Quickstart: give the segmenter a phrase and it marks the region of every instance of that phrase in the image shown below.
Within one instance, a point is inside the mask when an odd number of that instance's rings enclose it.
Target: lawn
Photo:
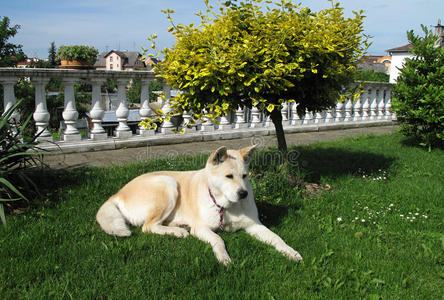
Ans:
[[[221,233],[234,264],[227,267],[218,264],[209,246],[193,237],[183,239],[142,233],[140,228],[134,228],[131,238],[116,238],[105,234],[95,221],[95,214],[102,203],[128,181],[142,173],[155,170],[185,170],[201,168],[205,162],[206,155],[154,161],[109,168],[83,168],[57,173],[46,171],[38,177],[44,199],[33,203],[21,214],[8,216],[8,227],[0,226],[0,299],[93,298],[165,299],[178,298],[317,299],[444,299],[444,151],[438,149],[429,153],[409,144],[400,134],[382,136],[362,136],[337,142],[321,143],[292,149],[292,165],[287,168],[280,167],[273,150],[259,151],[254,156],[250,175],[263,222],[278,234],[305,258],[299,263],[288,260],[272,248],[253,239],[243,232]]]

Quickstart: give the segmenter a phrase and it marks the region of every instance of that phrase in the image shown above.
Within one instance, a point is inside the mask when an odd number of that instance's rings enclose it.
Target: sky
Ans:
[[[63,45],[88,45],[93,46],[101,52],[115,50],[141,51],[141,46],[148,48],[149,44],[146,38],[154,33],[158,35],[157,44],[159,49],[174,46],[174,37],[166,31],[170,25],[165,15],[161,13],[161,9],[172,9],[176,12],[173,17],[176,23],[188,24],[193,23],[199,23],[199,19],[194,13],[204,9],[203,0],[70,0],[0,0],[0,17],[6,16],[10,18],[11,26],[17,24],[21,26],[17,34],[9,41],[22,46],[26,55],[30,57],[47,58],[50,45],[54,40],[56,47]],[[352,11],[364,10],[366,17],[364,23],[365,33],[372,36],[372,44],[367,53],[373,55],[386,55],[386,50],[407,44],[406,32],[412,29],[418,34],[422,34],[420,25],[423,24],[431,28],[441,19],[444,25],[444,0],[343,0],[338,2],[344,7],[346,17],[352,17]],[[331,7],[328,0],[296,0],[295,3],[300,3],[315,11]]]

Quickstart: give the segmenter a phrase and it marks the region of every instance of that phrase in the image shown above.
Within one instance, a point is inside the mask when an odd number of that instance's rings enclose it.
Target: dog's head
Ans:
[[[215,196],[219,195],[223,195],[225,199],[224,203],[219,204],[226,207],[233,203],[241,201],[252,195],[250,184],[248,180],[248,168],[252,152],[255,146],[251,146],[238,150],[229,150],[225,147],[220,147],[211,154],[207,162],[206,167],[209,185]]]

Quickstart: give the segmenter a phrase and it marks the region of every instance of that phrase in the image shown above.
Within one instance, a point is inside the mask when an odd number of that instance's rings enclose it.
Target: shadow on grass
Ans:
[[[308,179],[312,182],[318,182],[321,176],[328,176],[359,175],[359,171],[363,170],[368,173],[378,172],[380,170],[385,170],[389,168],[396,159],[389,154],[385,155],[378,154],[363,150],[364,151],[355,151],[338,148],[328,147],[330,148],[310,148],[305,147],[296,149],[300,152],[300,156],[299,160],[303,169],[307,170],[309,172]]]
[[[411,136],[403,136],[403,138],[401,140],[401,144],[406,147],[421,149],[421,150],[428,151],[428,147],[421,146],[420,143],[422,143],[422,142],[419,138]],[[441,144],[436,144],[432,145],[431,149],[432,151],[436,149],[443,150],[444,150],[444,143],[439,143]]]
[[[301,207],[292,205],[291,207],[287,206],[278,205],[264,202],[256,202],[259,214],[260,221],[267,227],[278,227],[281,222],[283,218],[288,214],[289,210],[299,210]]]

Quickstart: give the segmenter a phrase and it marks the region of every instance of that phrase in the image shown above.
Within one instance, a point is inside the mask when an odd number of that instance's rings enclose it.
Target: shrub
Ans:
[[[427,147],[430,151],[432,147],[444,144],[444,48],[435,46],[438,37],[422,25],[425,37],[416,36],[413,31],[409,31],[407,35],[410,43],[414,46],[410,51],[415,55],[412,59],[407,59],[393,90],[393,110],[396,112],[398,121],[401,123],[401,129],[404,134],[416,138],[421,146]]]
[[[362,81],[370,81],[385,82],[389,82],[389,77],[391,77],[387,74],[382,72],[376,72],[373,70],[364,70],[366,71],[361,70],[357,72],[355,76],[355,80]]]
[[[30,151],[35,149],[36,143],[35,138],[28,142],[22,141],[21,136],[28,124],[32,115],[22,124],[18,127],[15,121],[10,119],[11,116],[20,104],[20,101],[5,112],[0,118],[0,218],[3,224],[6,224],[5,214],[3,202],[15,201],[23,199],[27,200],[26,194],[31,189],[37,191],[36,186],[24,172],[35,165],[35,156],[39,153]]]

